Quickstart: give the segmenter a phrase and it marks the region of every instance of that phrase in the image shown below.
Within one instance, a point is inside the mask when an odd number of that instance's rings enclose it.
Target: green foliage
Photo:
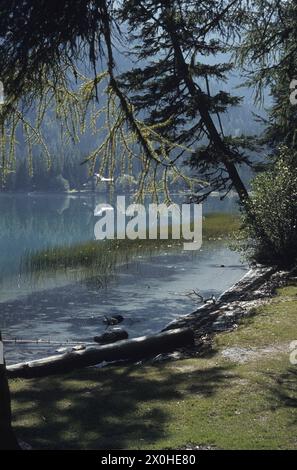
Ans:
[[[219,114],[240,101],[221,90],[214,92],[210,80],[223,80],[232,68],[232,63],[205,64],[206,56],[214,58],[227,51],[227,46],[239,32],[243,12],[240,0],[235,0],[226,5],[224,1],[211,0],[206,3],[179,1],[145,1],[123,0],[119,2],[109,1],[79,0],[74,8],[69,0],[54,1],[50,8],[44,0],[37,3],[31,0],[19,1],[17,9],[14,3],[4,0],[0,15],[0,67],[6,95],[5,103],[0,110],[0,125],[2,164],[0,175],[4,183],[8,175],[15,170],[15,153],[18,132],[24,134],[22,153],[27,148],[29,171],[36,147],[41,148],[50,167],[51,154],[48,147],[43,123],[48,113],[60,121],[62,134],[66,142],[78,142],[87,129],[91,129],[100,142],[90,149],[84,161],[90,164],[90,174],[98,173],[112,178],[120,172],[129,174],[135,160],[142,165],[137,175],[138,189],[135,199],[142,199],[147,189],[158,197],[157,181],[161,181],[163,192],[169,202],[168,173],[173,171],[191,191],[207,186],[205,180],[190,178],[179,163],[188,159],[203,139],[208,141],[208,152],[203,151],[204,163],[199,165],[202,155],[198,155],[196,163],[212,182],[215,189],[228,190],[233,184],[242,199],[246,192],[235,167],[235,163],[245,163],[235,144],[231,145],[224,134]],[[131,66],[131,73],[122,74],[119,57],[128,54],[138,59],[138,67]],[[215,171],[207,172],[210,156],[215,157],[215,165],[221,165],[218,176]]]
[[[297,17],[297,5],[295,1],[279,0],[258,0],[250,2],[245,17],[245,28],[242,40],[237,49],[239,62],[240,65],[245,65],[246,75],[248,79],[247,83],[258,89],[258,97],[260,98],[265,87],[275,83],[279,72],[286,70],[288,76],[293,78],[295,73],[294,66],[294,62],[296,55],[296,47],[297,31],[296,27]]]
[[[285,145],[297,149],[297,107],[291,104],[289,100],[291,81],[296,78],[297,60],[296,46],[297,42],[297,3],[283,0],[258,0],[252,4],[253,13],[246,16],[246,28],[242,43],[238,49],[239,65],[244,65],[247,78],[247,84],[256,90],[256,96],[261,100],[268,87],[273,100],[272,106],[269,110],[269,120],[265,122],[266,126],[266,131],[263,137],[263,141],[275,150],[280,145]]]
[[[193,172],[199,175],[209,183],[207,190],[208,194],[214,190],[227,191],[234,185],[240,196],[244,192],[235,169],[232,165],[249,163],[247,156],[241,153],[236,141],[226,135],[222,124],[221,115],[240,103],[240,98],[223,91],[220,87],[227,78],[233,68],[233,62],[218,63],[217,57],[226,53],[236,34],[239,33],[242,14],[240,1],[227,2],[207,1],[207,8],[204,2],[172,1],[158,1],[140,2],[136,0],[125,0],[119,11],[120,18],[128,25],[129,38],[138,59],[136,66],[119,77],[120,86],[128,93],[136,111],[144,113],[147,123],[154,125],[165,123],[158,131],[169,141],[178,142],[193,150],[191,153],[179,152],[183,162],[190,163]],[[216,91],[214,85],[216,81],[220,84]],[[201,193],[195,197],[201,199]],[[201,184],[196,191],[201,189]]]
[[[255,88],[257,92],[257,97],[261,99],[268,86],[273,100],[266,126],[266,130],[261,140],[272,149],[274,156],[273,168],[255,179],[253,187],[254,192],[250,205],[250,214],[244,216],[244,230],[241,235],[248,237],[248,242],[243,243],[243,251],[247,250],[248,257],[255,261],[288,267],[296,264],[297,252],[297,171],[296,167],[297,159],[296,148],[297,136],[296,131],[297,115],[296,106],[290,103],[290,83],[296,76],[297,3],[275,0],[258,0],[253,3],[254,14],[247,17],[247,26],[243,41],[239,48],[240,63],[245,65],[248,70],[248,84]]]
[[[52,166],[48,169],[46,162],[41,155],[34,155],[32,161],[31,172],[28,167],[28,162],[24,157],[17,160],[15,172],[11,172],[2,184],[1,190],[6,191],[19,191],[23,192],[42,191],[50,191],[67,192],[73,188],[81,188],[88,177],[87,172],[87,168],[79,165],[77,161],[70,162],[65,160],[61,154],[58,159],[56,159],[52,162]]]
[[[241,233],[241,238],[246,240],[239,247],[251,260],[265,264],[289,267],[295,265],[297,260],[297,154],[289,151],[288,148],[283,147],[280,152],[272,168],[256,177],[252,184],[252,195],[249,204],[249,212],[243,215],[243,229]]]

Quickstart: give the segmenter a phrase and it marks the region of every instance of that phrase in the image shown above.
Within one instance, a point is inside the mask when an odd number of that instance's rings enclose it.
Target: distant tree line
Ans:
[[[10,173],[6,179],[1,189],[3,191],[51,191],[62,192],[74,189],[83,189],[90,180],[87,165],[80,165],[78,160],[59,158],[53,158],[49,167],[45,158],[41,155],[37,155],[32,158],[31,168],[29,168],[28,160],[24,158],[19,158],[16,163],[16,167],[15,171]]]

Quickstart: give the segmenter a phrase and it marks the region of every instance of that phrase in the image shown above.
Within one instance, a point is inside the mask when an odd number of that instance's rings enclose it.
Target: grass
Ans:
[[[292,285],[279,290],[278,295],[267,305],[259,308],[253,318],[243,322],[235,332],[217,335],[213,353],[207,357],[146,366],[109,367],[104,369],[88,369],[60,377],[41,379],[11,381],[14,423],[17,435],[35,448],[50,449],[116,449],[150,449],[179,448],[191,443],[198,445],[209,445],[222,449],[297,449],[296,427],[297,421],[297,366],[290,365],[287,345],[297,338],[296,316],[297,304],[297,286]],[[222,350],[235,347],[252,348],[259,353],[245,363],[232,362],[222,355]],[[271,346],[271,354],[262,354],[262,349]]]
[[[224,239],[229,238],[232,233],[236,231],[240,228],[240,218],[238,214],[217,213],[213,213],[206,216],[203,221],[203,240],[211,240]]]
[[[53,247],[48,249],[32,253],[28,253],[22,261],[22,271],[29,273],[41,273],[45,271],[55,271],[71,269],[85,269],[88,276],[93,272],[96,276],[109,274],[114,268],[120,264],[126,263],[140,256],[153,256],[164,250],[182,250],[184,240],[171,240],[169,234],[169,240],[128,240],[130,239],[119,240],[91,241],[70,246]],[[238,216],[218,213],[209,215],[203,219],[203,240],[207,242],[229,237],[232,232],[238,227]]]

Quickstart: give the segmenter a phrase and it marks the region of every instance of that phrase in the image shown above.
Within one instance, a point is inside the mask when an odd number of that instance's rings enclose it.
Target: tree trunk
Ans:
[[[210,114],[202,92],[195,83],[190,72],[189,67],[184,58],[174,27],[174,23],[172,19],[172,15],[169,15],[168,19],[164,25],[170,37],[177,61],[177,65],[179,72],[183,78],[189,92],[195,100],[196,105],[202,120],[218,152],[221,156],[221,160],[225,167],[229,175],[231,181],[243,205],[249,198],[247,190],[240,177],[234,162],[234,154],[225,143],[218,132]]]
[[[5,363],[4,358],[0,358],[2,363],[0,363],[0,450],[16,450],[20,449],[16,438],[12,429],[11,420],[12,420],[11,409],[11,403],[10,394]],[[0,342],[1,340],[1,331],[0,333]]]
[[[194,333],[190,328],[172,330],[154,335],[120,341],[114,344],[91,348],[81,351],[77,351],[49,357],[35,361],[8,366],[7,371],[9,377],[22,377],[26,378],[46,376],[52,374],[66,373],[79,368],[93,366],[101,363],[105,361],[109,362],[125,360],[130,360],[134,361],[151,357],[161,353],[167,353],[186,346],[192,346],[194,342]]]

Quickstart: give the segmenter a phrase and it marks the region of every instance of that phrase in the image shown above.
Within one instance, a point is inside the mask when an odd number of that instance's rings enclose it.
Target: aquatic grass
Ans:
[[[92,274],[97,275],[107,275],[113,272],[115,267],[141,257],[149,257],[165,251],[182,251],[184,240],[172,240],[172,228],[169,226],[169,238],[165,240],[159,238],[155,240],[146,239],[142,240],[136,239],[90,241],[69,246],[52,247],[36,252],[29,252],[22,258],[21,273],[40,273],[44,271],[66,271],[79,269],[86,270],[88,275]],[[231,236],[229,235],[239,226],[238,217],[233,215],[216,213],[206,216],[203,221],[203,238],[204,242],[226,239]]]
[[[107,271],[116,265],[128,262],[138,256],[155,254],[162,250],[170,244],[171,248],[171,241],[165,240],[117,240],[91,241],[71,246],[54,247],[34,253],[27,253],[22,262],[22,272],[32,272],[46,270],[60,270],[75,269],[79,267],[84,268],[96,267],[102,271]],[[173,244],[178,247],[178,243]]]
[[[219,238],[228,239],[235,232],[239,230],[240,226],[240,218],[238,214],[218,213],[220,212],[206,215],[203,220],[203,226],[202,224],[203,234],[203,240],[216,240]]]

